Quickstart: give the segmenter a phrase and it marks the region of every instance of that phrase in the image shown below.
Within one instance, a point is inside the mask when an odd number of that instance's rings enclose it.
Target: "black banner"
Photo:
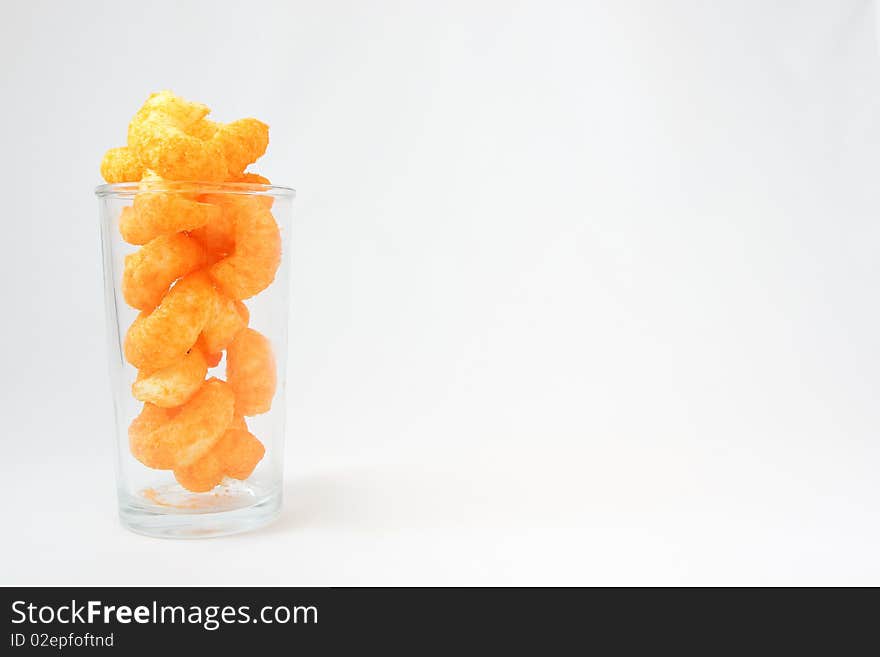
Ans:
[[[873,626],[877,605],[844,591],[611,589],[383,589],[281,588],[6,588],[2,589],[5,634],[0,642],[0,654],[186,654],[202,655],[267,653],[279,647],[331,654],[358,647],[371,652],[394,647],[415,654],[440,648],[454,653],[505,646],[531,650],[537,654],[554,654],[601,646],[613,652],[692,646],[709,650],[721,647],[755,650],[783,649],[805,640],[813,649],[824,645],[838,655],[847,644],[856,645],[859,635]]]

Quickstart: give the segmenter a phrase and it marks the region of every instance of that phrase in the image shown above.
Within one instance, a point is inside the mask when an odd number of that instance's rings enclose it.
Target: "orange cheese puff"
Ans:
[[[231,176],[227,182],[248,183],[255,185],[271,185],[271,181],[263,176],[255,173],[243,173],[236,176]],[[274,202],[273,197],[268,195],[259,195],[255,194],[249,197],[249,198],[263,206],[267,209],[271,209]]]
[[[234,182],[258,184],[270,185],[271,183],[269,179],[259,174],[246,172],[238,175],[230,177],[229,182]]]
[[[101,161],[101,174],[107,183],[137,182],[141,180],[144,168],[133,151],[125,146],[108,150]]]
[[[202,118],[194,123],[186,129],[186,133],[203,140],[209,140],[214,136],[221,124],[206,118]]]
[[[235,300],[235,305],[236,309],[242,318],[246,327],[249,323],[250,315],[247,307],[241,300]]]
[[[245,118],[226,124],[221,124],[212,137],[212,142],[219,145],[222,151],[228,173],[227,176],[236,176],[242,173],[247,166],[255,161],[265,153],[269,140],[269,126],[255,118]]]
[[[137,194],[132,207],[124,208],[120,218],[120,233],[127,242],[139,245],[144,244],[160,235],[193,230],[205,225],[221,212],[214,205],[197,202],[180,193],[166,192],[145,192]]]
[[[235,245],[235,228],[237,215],[255,211],[259,206],[270,210],[274,199],[270,196],[262,196],[243,192],[230,194],[214,193],[201,194],[198,198],[199,202],[212,204],[220,207],[220,214],[214,217],[204,226],[191,231],[192,236],[202,242],[208,253],[225,256],[233,252]]]
[[[144,165],[168,180],[215,181],[223,180],[227,175],[223,144],[212,139],[207,141],[186,132],[195,124],[206,116],[209,110],[205,105],[189,102],[167,91],[151,95],[129,124],[128,145]]]
[[[201,333],[194,346],[194,348],[201,350],[206,360],[207,366],[210,368],[216,367],[222,358],[222,352],[210,352],[206,349],[203,335]]]
[[[139,371],[136,381],[132,385],[132,394],[138,400],[150,403],[163,408],[177,407],[187,402],[200,388],[206,375],[208,366],[205,357],[199,348],[194,347],[181,359],[166,367],[153,372]]]
[[[212,214],[210,219],[206,224],[191,231],[191,236],[199,241],[212,259],[216,262],[232,252],[235,244],[234,228],[235,224],[235,207],[221,201],[222,195],[205,194],[198,197],[201,202],[213,204],[216,209]]]
[[[185,355],[195,343],[206,323],[212,306],[215,292],[207,276],[202,272],[195,272],[179,280],[165,296],[160,304],[150,312],[142,312],[128,329],[123,346],[126,359],[137,368],[154,371],[170,365]]]
[[[236,306],[236,302],[217,291],[214,297],[211,313],[201,335],[203,347],[210,353],[215,353],[223,351],[246,324],[245,318],[241,314]]]
[[[258,463],[263,457],[265,453],[265,449],[261,442],[245,429],[230,428],[225,433],[214,450],[222,463],[225,474],[233,478],[241,480],[247,479],[252,473]]]
[[[205,382],[194,396],[180,408],[176,415],[151,432],[148,440],[147,451],[153,459],[164,463],[171,459],[174,468],[191,465],[207,453],[220,439],[232,422],[235,400],[233,392],[229,385],[219,379],[211,378]]]
[[[281,238],[278,226],[271,212],[255,203],[241,203],[235,218],[235,248],[232,254],[211,266],[209,271],[219,289],[233,299],[246,299],[262,291],[273,281],[280,262],[281,254]]]
[[[224,466],[215,450],[212,450],[193,463],[174,468],[174,476],[180,485],[191,492],[208,492],[222,481],[224,474]]]
[[[146,466],[157,469],[171,469],[173,465],[173,460],[165,454],[151,448],[150,437],[154,431],[174,417],[176,410],[164,409],[149,403],[145,403],[141,413],[131,423],[129,429],[129,442],[132,455]]]
[[[203,203],[209,203],[215,205],[219,208],[219,213],[212,217],[211,221],[199,228],[191,231],[191,235],[200,241],[215,262],[232,253],[235,246],[235,231],[236,219],[239,214],[253,212],[258,205],[270,210],[273,202],[272,196],[265,196],[241,194],[227,194],[207,193],[199,196],[198,200]]]
[[[120,215],[119,226],[120,233],[125,241],[137,245],[143,245],[158,236],[192,230],[204,225],[221,212],[216,206],[189,200],[180,194],[160,192],[145,192],[137,195],[132,206],[124,209]]]
[[[126,256],[121,288],[123,296],[128,304],[136,309],[147,310],[152,309],[159,303],[171,284],[180,277],[190,273],[204,264],[205,260],[204,249],[197,241],[181,233],[155,237],[135,253]]]
[[[268,339],[257,331],[245,327],[236,337],[227,349],[227,381],[234,391],[236,412],[248,416],[264,413],[270,409],[276,386],[276,372],[274,356]]]
[[[212,449],[193,463],[175,468],[174,473],[176,479],[185,488],[194,492],[206,492],[222,482],[224,475],[239,479],[247,479],[265,453],[265,449],[258,439],[250,434],[242,416],[235,416],[231,425]]]

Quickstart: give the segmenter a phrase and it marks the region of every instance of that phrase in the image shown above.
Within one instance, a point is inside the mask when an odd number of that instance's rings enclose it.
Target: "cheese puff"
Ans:
[[[235,207],[222,201],[223,194],[204,194],[199,196],[199,202],[212,204],[216,209],[212,214],[211,218],[206,224],[195,229],[190,232],[191,236],[199,241],[203,246],[210,259],[216,262],[232,252],[235,244],[234,228],[235,224]]]
[[[188,134],[187,130],[208,114],[209,110],[206,106],[187,101],[166,91],[151,96],[129,124],[128,145],[146,167],[155,171],[164,178],[171,180],[220,181],[226,178],[228,172],[224,156],[225,144],[213,139],[207,140]]]
[[[155,170],[165,179],[180,181],[222,181],[228,175],[221,145],[212,141],[203,141],[156,119],[144,126],[145,136],[136,148],[139,158],[149,167]]]
[[[249,324],[250,316],[249,310],[245,303],[239,300],[235,300],[235,305],[236,309],[242,318],[246,327]]]
[[[184,357],[168,366],[153,372],[141,370],[132,386],[132,394],[137,399],[164,408],[177,407],[187,402],[201,387],[206,375],[208,366],[205,357],[199,348],[194,347]]]
[[[269,179],[259,174],[247,172],[235,176],[231,176],[228,181],[230,182],[249,183],[256,184],[271,185]]]
[[[158,236],[149,242],[136,252],[126,256],[121,287],[123,296],[129,305],[140,310],[150,310],[159,303],[171,284],[180,277],[188,274],[205,264],[205,252],[201,245],[195,240],[182,233]]]
[[[176,479],[182,487],[192,492],[208,492],[220,483],[224,476],[224,467],[217,453],[213,449],[196,461],[188,465],[176,467],[173,472]]]
[[[194,492],[207,492],[220,483],[225,475],[240,480],[247,479],[265,454],[265,449],[261,442],[249,432],[241,416],[236,416],[232,424],[213,448],[198,460],[189,465],[175,468],[174,473],[176,479],[185,488]]]
[[[243,328],[227,349],[227,381],[235,393],[235,405],[237,413],[248,416],[264,413],[270,409],[276,386],[276,370],[274,357],[269,339],[251,328]]]
[[[265,453],[265,448],[259,440],[245,429],[235,428],[229,428],[225,433],[214,450],[222,464],[224,472],[227,476],[241,480],[247,479],[252,473],[258,463],[263,457]]]
[[[174,417],[177,409],[164,409],[149,403],[145,403],[141,413],[131,423],[129,427],[129,436],[130,450],[133,456],[146,466],[157,469],[171,469],[174,461],[167,454],[151,448],[150,437],[154,431]]]
[[[200,241],[209,255],[209,259],[216,262],[231,254],[235,247],[235,231],[236,219],[240,213],[255,212],[259,206],[270,210],[274,200],[271,196],[254,195],[233,193],[206,193],[198,196],[198,202],[212,204],[218,208],[218,213],[214,214],[209,222],[198,228],[191,231],[191,235]]]
[[[160,192],[145,192],[137,195],[131,207],[124,208],[119,218],[119,230],[124,240],[131,244],[142,245],[161,235],[171,234],[183,231],[189,231],[203,226],[222,212],[216,205],[196,202],[176,193]]]
[[[193,348],[198,348],[203,354],[206,360],[207,366],[210,368],[216,367],[219,363],[223,356],[222,352],[209,352],[206,347],[203,335],[200,334]]]
[[[195,343],[206,323],[212,307],[215,291],[204,272],[195,272],[179,280],[171,289],[156,308],[149,312],[142,312],[128,329],[124,342],[124,352],[126,360],[139,369],[156,370],[170,365],[185,355]]]
[[[219,260],[233,251],[235,244],[235,219],[238,212],[251,211],[256,204],[271,210],[274,200],[270,195],[238,193],[206,193],[198,196],[197,200],[202,203],[209,203],[217,206],[221,212],[212,216],[211,220],[203,226],[193,230],[191,234],[203,244],[208,254]],[[270,184],[269,180],[258,174],[246,173],[229,178],[228,182],[259,184]]]
[[[209,354],[223,351],[235,337],[239,331],[245,327],[247,323],[246,317],[241,314],[235,302],[218,291],[214,297],[214,301],[209,318],[201,334],[202,344]]]
[[[150,95],[135,115],[129,126],[129,138],[131,134],[132,126],[154,114],[162,114],[181,126],[189,127],[205,117],[210,113],[210,108],[204,104],[185,100],[167,89]]]
[[[108,150],[101,161],[101,176],[109,183],[137,182],[143,177],[144,168],[134,152],[126,146]]]
[[[220,126],[220,124],[211,120],[206,118],[202,118],[194,123],[186,129],[187,133],[202,140],[210,140],[215,134]]]
[[[238,210],[235,217],[234,235],[235,245],[233,253],[210,267],[210,274],[220,290],[230,297],[239,300],[251,297],[262,291],[273,281],[281,259],[281,238],[279,229],[271,212],[251,200],[238,200]]]
[[[152,460],[166,463],[170,460],[175,468],[190,465],[209,452],[220,439],[232,423],[235,400],[231,387],[219,379],[211,378],[204,383],[196,394],[171,418],[152,431],[146,443],[146,450]]]
[[[246,183],[254,185],[271,185],[269,179],[259,174],[253,173],[243,173],[236,176],[231,176],[227,182]],[[271,209],[274,203],[274,198],[269,195],[254,194],[249,196],[249,200],[254,201],[261,205],[267,209]]]
[[[227,170],[227,176],[239,176],[248,165],[254,162],[265,153],[269,140],[268,132],[269,128],[265,123],[253,118],[247,118],[220,125],[210,140],[221,147]]]

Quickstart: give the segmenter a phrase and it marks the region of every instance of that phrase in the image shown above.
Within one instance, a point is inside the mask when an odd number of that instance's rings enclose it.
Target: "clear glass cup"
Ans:
[[[244,183],[183,183],[165,182],[106,184],[96,189],[100,210],[108,344],[115,427],[117,489],[121,522],[132,531],[149,536],[191,538],[218,536],[250,530],[273,521],[281,510],[285,429],[285,382],[289,301],[290,239],[294,190],[278,186]],[[263,338],[254,338],[254,331],[268,339],[275,366],[275,386],[273,395]],[[139,314],[150,317],[141,323],[130,347],[127,332]],[[183,281],[197,281],[189,286],[201,294],[171,294]],[[218,321],[231,306],[237,311],[242,323]],[[277,261],[273,282],[251,296],[247,296],[265,283]],[[235,336],[222,352],[207,353],[228,341],[230,334]],[[144,380],[136,398],[132,387],[139,376]],[[231,349],[234,361],[232,378],[226,369]],[[230,391],[234,400],[232,422],[228,424]],[[207,324],[213,322],[212,341],[206,340]],[[273,262],[272,251],[280,243],[280,257]],[[193,351],[198,349],[205,360],[197,361]],[[167,278],[189,271],[172,283]],[[205,384],[212,376],[224,382]],[[255,438],[264,448],[261,459]],[[202,362],[208,369],[200,380]],[[235,256],[217,269],[216,263]],[[234,302],[240,297],[247,311]]]

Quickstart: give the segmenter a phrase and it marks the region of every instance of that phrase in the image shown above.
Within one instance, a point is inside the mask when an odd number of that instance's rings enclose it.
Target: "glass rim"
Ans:
[[[93,192],[100,198],[134,198],[137,194],[145,192],[173,192],[224,193],[263,196],[269,196],[277,198],[294,198],[296,194],[295,188],[279,185],[243,182],[191,181],[176,181],[162,180],[103,184],[96,187]]]

